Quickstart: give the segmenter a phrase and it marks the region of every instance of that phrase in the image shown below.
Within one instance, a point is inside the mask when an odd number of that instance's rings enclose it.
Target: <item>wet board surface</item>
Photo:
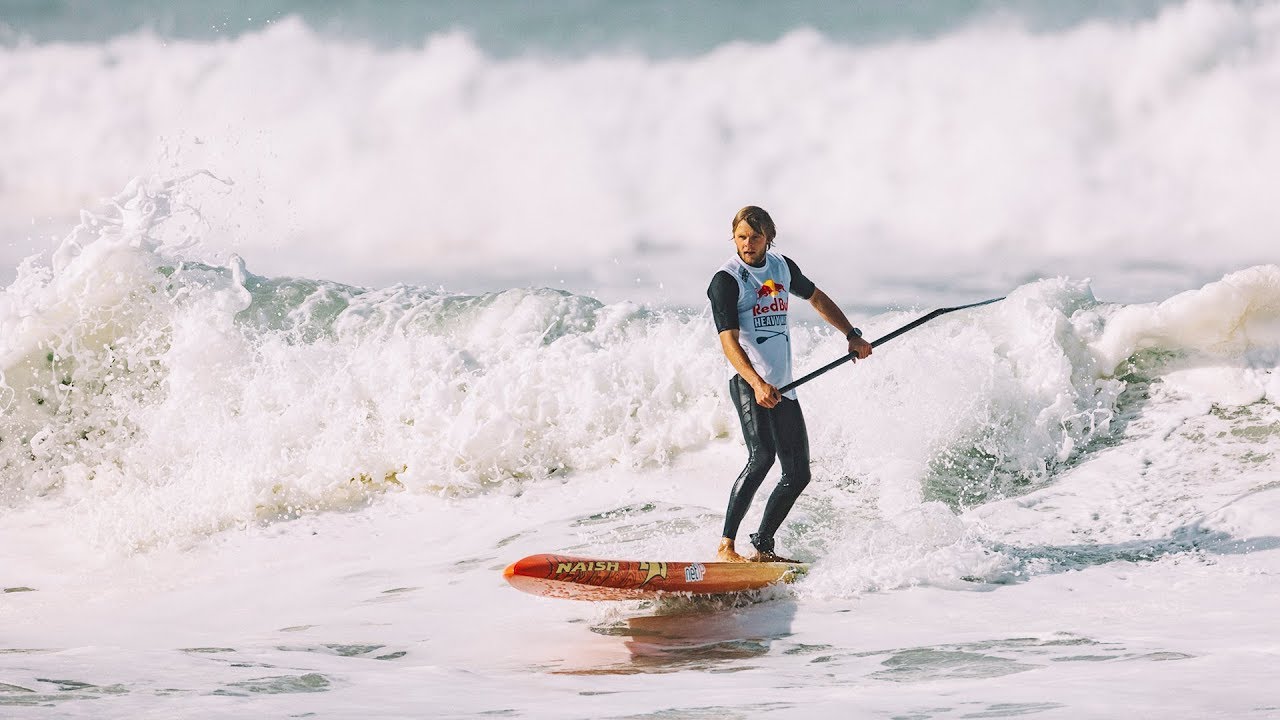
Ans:
[[[538,596],[582,600],[624,600],[648,598],[670,593],[709,595],[757,590],[774,584],[791,582],[807,573],[808,565],[803,563],[750,563],[610,560],[548,554],[527,556],[504,569],[504,577],[515,588]]]

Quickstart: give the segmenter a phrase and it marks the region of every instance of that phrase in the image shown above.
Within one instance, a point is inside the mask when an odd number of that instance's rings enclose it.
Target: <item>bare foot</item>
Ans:
[[[734,547],[734,540],[730,538],[722,538],[717,551],[717,557],[720,562],[728,562],[742,563],[750,561],[747,558],[737,553]]]

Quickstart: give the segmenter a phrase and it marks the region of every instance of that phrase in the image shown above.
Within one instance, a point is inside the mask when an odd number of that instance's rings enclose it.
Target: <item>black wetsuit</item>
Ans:
[[[726,513],[723,537],[736,538],[742,520],[749,508],[754,495],[777,458],[781,465],[782,477],[769,498],[758,531],[750,536],[752,543],[759,552],[773,553],[774,535],[811,478],[808,439],[804,418],[798,400],[784,396],[775,408],[766,408],[756,403],[754,391],[741,375],[735,374],[730,383],[730,393],[739,417],[748,452],[748,460],[732,489]],[[717,332],[740,329],[739,302],[741,287],[733,275],[721,269],[713,278],[708,291]],[[790,259],[783,257],[790,272],[790,293],[805,299],[812,297],[815,286]]]

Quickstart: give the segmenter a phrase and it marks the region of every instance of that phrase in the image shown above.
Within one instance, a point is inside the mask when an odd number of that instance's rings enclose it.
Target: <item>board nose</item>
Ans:
[[[548,576],[554,560],[551,556],[542,554],[524,557],[508,565],[503,572],[504,577],[509,581],[514,577],[529,577],[544,578]]]

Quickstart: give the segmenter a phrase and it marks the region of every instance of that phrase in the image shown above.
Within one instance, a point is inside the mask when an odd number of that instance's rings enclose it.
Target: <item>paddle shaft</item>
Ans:
[[[937,309],[871,342],[871,347],[876,347],[918,327],[942,315],[956,311],[994,303],[1005,298],[1001,297],[955,307]],[[779,393],[785,393],[827,372],[856,357],[855,353],[850,353],[780,388]]]

